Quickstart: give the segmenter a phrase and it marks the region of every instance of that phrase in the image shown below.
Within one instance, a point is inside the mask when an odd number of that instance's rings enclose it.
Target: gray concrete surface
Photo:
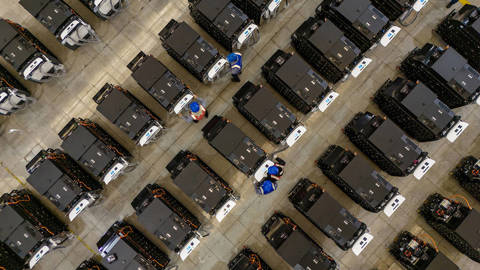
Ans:
[[[3,121],[0,142],[0,160],[9,171],[0,167],[0,192],[7,192],[20,186],[14,175],[22,182],[26,179],[25,165],[40,148],[59,147],[60,143],[57,133],[71,117],[87,117],[98,122],[133,153],[139,164],[138,168],[107,186],[103,202],[81,214],[70,226],[79,238],[70,240],[65,247],[48,254],[35,269],[75,269],[82,260],[91,257],[97,241],[114,221],[124,218],[134,221],[130,200],[147,184],[155,182],[164,185],[183,203],[203,221],[212,223],[212,232],[185,262],[178,262],[181,270],[212,270],[227,269],[226,264],[244,245],[256,250],[275,270],[290,269],[266,242],[259,228],[273,212],[280,210],[290,216],[339,262],[341,269],[361,270],[374,269],[402,269],[387,251],[387,247],[400,230],[409,230],[415,233],[425,231],[435,239],[441,251],[465,270],[480,269],[479,265],[459,252],[426,224],[416,211],[426,196],[436,191],[446,195],[461,194],[467,197],[474,208],[480,209],[480,205],[449,176],[449,172],[461,158],[469,154],[480,156],[480,107],[472,105],[455,110],[471,125],[453,145],[445,139],[434,142],[420,144],[438,162],[420,182],[411,177],[398,178],[385,175],[408,199],[392,217],[367,212],[351,200],[314,166],[314,161],[329,144],[339,144],[355,150],[340,129],[359,111],[381,112],[369,99],[387,78],[394,78],[398,72],[396,68],[409,51],[428,42],[445,45],[432,30],[448,12],[445,7],[447,1],[431,0],[413,25],[404,28],[388,48],[379,47],[367,53],[375,60],[358,79],[351,78],[335,88],[342,94],[325,113],[316,113],[305,120],[309,132],[292,148],[279,154],[289,163],[278,191],[271,195],[263,197],[256,195],[250,181],[208,145],[201,135],[200,129],[206,123],[188,124],[172,116],[167,120],[169,130],[157,143],[141,148],[137,147],[122,133],[97,112],[92,97],[105,82],[116,83],[131,91],[150,108],[166,119],[166,113],[131,77],[126,65],[140,50],[158,57],[196,92],[207,100],[210,113],[223,115],[230,119],[270,153],[277,148],[241,116],[232,105],[231,97],[242,84],[226,81],[211,85],[203,85],[171,58],[162,47],[157,34],[171,18],[186,21],[211,42],[221,47],[188,16],[187,0],[132,0],[127,10],[113,20],[105,22],[98,19],[76,0],[67,0],[98,32],[103,42],[81,48],[73,52],[61,46],[52,35],[14,0],[0,0],[0,16],[20,23],[29,29],[64,62],[68,70],[65,77],[40,85],[23,81],[39,100],[28,109]],[[358,258],[351,251],[345,252],[339,249],[291,206],[286,195],[300,177],[307,177],[324,187],[355,215],[368,225],[375,239]],[[211,220],[178,189],[173,184],[164,167],[180,149],[190,149],[197,153],[242,195],[240,202],[222,223]],[[281,48],[291,52],[290,35],[307,17],[312,15],[320,0],[294,0],[289,8],[272,21],[261,28],[261,41],[245,53],[245,69],[241,79],[266,84],[260,73],[260,68],[276,49]],[[179,259],[172,253],[171,259]],[[19,131],[9,133],[12,128]]]

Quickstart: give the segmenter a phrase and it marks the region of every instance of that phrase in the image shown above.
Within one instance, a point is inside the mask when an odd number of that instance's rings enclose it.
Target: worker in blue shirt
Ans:
[[[236,52],[233,52],[227,56],[227,61],[229,62],[231,70],[232,76],[232,81],[235,82],[240,82],[240,80],[239,76],[242,72],[242,56],[240,53]]]
[[[267,177],[260,182],[256,185],[256,189],[257,193],[264,195],[271,193],[276,190],[278,186],[277,181],[280,180],[280,179],[283,174],[283,169],[285,165],[285,161],[279,158],[276,158],[276,162],[277,161],[274,165],[269,167],[267,171]]]

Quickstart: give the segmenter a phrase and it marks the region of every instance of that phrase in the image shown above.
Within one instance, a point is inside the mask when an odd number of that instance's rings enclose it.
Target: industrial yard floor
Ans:
[[[226,263],[244,246],[248,246],[259,253],[274,270],[290,269],[268,244],[260,232],[260,227],[272,213],[279,210],[290,216],[340,264],[340,269],[362,270],[377,269],[402,269],[387,251],[387,247],[402,229],[417,233],[424,230],[436,240],[440,249],[463,270],[480,269],[480,265],[459,252],[427,225],[416,210],[429,194],[436,192],[446,195],[461,194],[467,197],[474,208],[480,209],[480,205],[449,176],[449,172],[463,156],[472,154],[480,157],[480,106],[471,105],[456,110],[470,125],[455,143],[450,143],[445,139],[420,145],[437,162],[422,180],[418,182],[413,176],[398,178],[385,175],[408,199],[390,219],[382,213],[375,214],[365,211],[342,192],[315,167],[314,160],[332,143],[356,149],[342,133],[343,126],[359,111],[381,112],[371,101],[372,95],[387,78],[395,78],[399,72],[395,69],[410,50],[427,42],[445,45],[431,30],[450,12],[445,7],[447,0],[431,0],[419,15],[415,23],[404,28],[387,48],[379,47],[367,53],[374,61],[359,78],[351,78],[335,87],[341,95],[325,113],[318,112],[304,118],[309,132],[293,147],[279,154],[288,163],[278,191],[268,196],[256,195],[250,180],[207,144],[200,131],[206,121],[196,124],[188,124],[173,116],[167,120],[168,130],[156,143],[142,148],[136,146],[121,132],[97,112],[92,97],[107,82],[121,84],[166,120],[166,113],[131,77],[126,65],[141,50],[157,57],[182,79],[200,96],[206,98],[210,115],[220,114],[230,119],[269,153],[277,149],[233,107],[231,97],[245,81],[267,84],[260,74],[260,68],[277,49],[293,50],[290,43],[290,35],[305,19],[313,14],[319,0],[293,0],[287,10],[261,28],[261,40],[246,52],[242,83],[231,83],[228,79],[212,85],[205,85],[199,82],[165,52],[157,35],[170,19],[185,20],[218,48],[218,44],[192,20],[188,13],[187,0],[131,0],[127,10],[111,21],[105,22],[98,19],[77,0],[65,0],[95,28],[103,42],[71,51],[60,45],[52,35],[14,0],[0,0],[0,16],[16,21],[31,31],[64,62],[68,70],[65,77],[41,85],[22,81],[39,100],[36,104],[4,121],[1,127],[0,142],[0,159],[3,163],[0,173],[0,193],[21,187],[27,176],[24,165],[42,148],[58,148],[61,143],[57,133],[73,117],[89,118],[98,122],[133,153],[139,164],[137,169],[109,184],[99,205],[85,211],[69,226],[78,237],[68,241],[64,247],[47,255],[35,269],[75,269],[81,261],[91,257],[96,249],[96,242],[114,221],[124,218],[135,222],[130,202],[146,184],[156,182],[168,188],[175,196],[203,221],[212,223],[210,236],[204,239],[198,248],[183,263],[173,254],[169,254],[173,260],[177,260],[181,270],[212,270],[227,269]],[[286,194],[301,177],[307,177],[322,186],[345,207],[367,225],[375,238],[360,256],[341,250],[294,209],[288,201]],[[241,200],[222,223],[208,219],[196,205],[173,184],[164,166],[182,149],[189,149],[196,153],[241,194]],[[480,5],[480,0],[471,0],[475,5]],[[2,59],[0,63],[12,70]]]

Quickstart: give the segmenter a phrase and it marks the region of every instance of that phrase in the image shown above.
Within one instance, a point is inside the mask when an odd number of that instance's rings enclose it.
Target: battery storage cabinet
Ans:
[[[102,188],[101,184],[92,177],[74,161],[71,157],[59,150],[48,149],[42,150],[26,165],[26,171],[30,174],[26,181],[39,193],[48,199],[61,211],[67,216],[70,221],[74,220],[80,213],[88,207],[93,205],[101,196]]]
[[[383,170],[393,176],[406,176],[412,174],[419,180],[427,173],[430,168],[434,165],[435,161],[429,158],[427,152],[425,152],[410,139],[392,120],[376,116],[369,112],[357,113],[344,129],[344,132],[351,141],[367,156],[371,159]]]
[[[24,268],[25,270],[23,261],[9,248],[7,244],[0,242],[0,269],[19,270],[23,270]]]
[[[401,28],[395,27],[393,29],[388,17],[386,16],[372,4],[370,0],[325,0],[316,8],[316,15],[320,18],[325,18],[332,21],[335,25],[345,33],[345,36],[358,46],[362,52],[365,52],[375,45],[379,42],[385,47],[396,35]],[[390,35],[391,36],[383,38],[385,35]]]
[[[262,258],[256,253],[248,248],[246,247],[240,251],[240,253],[235,256],[228,264],[228,270],[259,270],[257,269],[264,270],[272,270]]]
[[[460,121],[461,116],[457,115],[445,104],[436,97],[438,96],[422,83],[409,81],[399,77],[393,81],[387,80],[376,93],[373,100],[387,116],[405,131],[408,135],[421,142],[437,140],[441,138],[446,137],[451,142],[455,141],[468,126],[466,122]]]
[[[78,0],[82,3],[95,14],[95,15],[103,20],[107,20],[113,17],[119,13],[128,6],[128,0]]]
[[[117,85],[106,83],[92,99],[98,104],[96,108],[101,114],[125,133],[131,140],[135,141],[137,145],[144,146],[155,141],[164,129],[162,120],[149,109],[140,101],[128,91]]]
[[[398,188],[392,185],[375,170],[363,156],[354,153],[336,145],[332,145],[317,159],[317,165],[327,177],[331,180],[354,201],[368,211],[376,213],[383,210],[386,215],[390,217],[406,199],[398,193]]]
[[[478,159],[472,156],[464,157],[452,172],[454,177],[464,189],[470,193],[474,198],[480,201],[480,163]]]
[[[428,0],[371,0],[372,4],[390,19],[390,21],[394,21],[398,20],[401,16],[407,12],[412,9],[416,9],[417,13],[425,5]]]
[[[80,164],[92,175],[99,178],[103,182],[107,184],[118,177],[122,173],[133,169],[132,157],[130,153],[103,129],[95,123],[87,119],[74,118],[60,131],[59,136],[63,141],[61,145],[64,151]]]
[[[202,236],[197,232],[201,225],[200,221],[183,205],[164,188],[156,184],[148,184],[135,198],[130,205],[135,209],[137,218],[140,224],[150,233],[161,240],[169,249],[179,254],[183,262],[197,246],[200,242],[199,238]]]
[[[262,66],[262,74],[269,84],[289,102],[293,106],[302,113],[306,114],[319,110],[323,112],[327,109],[338,96],[338,93],[331,90],[326,80],[321,77],[318,73],[311,68],[309,64],[298,55],[287,53],[281,50],[277,50],[273,56]]]
[[[390,246],[390,252],[402,266],[409,270],[460,270],[460,268],[442,253],[438,251],[428,243],[407,231],[403,231],[398,235]]]
[[[53,34],[62,45],[74,50],[85,44],[98,41],[97,35],[92,27],[87,23],[67,4],[62,0],[20,0],[19,3],[25,9]]]
[[[478,229],[478,224],[480,224],[480,213],[476,210],[462,204],[445,197],[437,193],[436,193],[429,196],[419,209],[419,213],[425,218],[426,222],[449,242],[461,252],[476,262],[480,262],[480,232]]]
[[[292,42],[294,47],[324,78],[333,83],[336,83],[342,79],[346,78],[356,66],[358,62],[365,62],[362,67],[361,71],[368,65],[367,61],[363,58],[361,50],[349,39],[345,35],[334,23],[329,20],[325,20],[318,18],[310,17],[292,34]]]
[[[0,54],[25,80],[29,80],[40,83],[47,81],[55,77],[60,77],[65,73],[65,69],[56,56],[51,52],[31,33],[20,25],[9,20],[0,18]]]
[[[134,226],[123,221],[118,221],[113,224],[97,243],[97,247],[99,252],[102,257],[101,263],[109,270],[126,269],[135,269],[162,270],[166,269],[170,261],[167,255],[158,248],[153,242],[148,239],[139,231]]]
[[[169,172],[174,184],[179,188],[197,204],[208,214],[221,222],[235,206],[240,197],[229,185],[228,183],[217,174],[204,162],[196,155],[188,151],[181,150],[167,165],[166,168]]]
[[[232,0],[232,2],[246,14],[250,18],[258,25],[262,25],[269,20],[272,19],[289,5],[289,0]]]
[[[219,53],[217,49],[204,39],[193,29],[186,22],[178,22],[172,19],[162,30],[159,34],[162,45],[166,50],[168,54],[183,66],[195,77],[204,83],[213,82],[225,76],[229,72],[228,61]]]
[[[300,139],[302,135],[307,131],[306,127],[300,123],[296,116],[271,93],[271,92],[261,85],[255,85],[248,80],[233,97],[233,104],[242,115],[270,140],[276,144],[284,144],[291,146]]]
[[[132,72],[131,76],[133,77],[135,81],[167,111],[171,113],[179,114],[183,109],[194,97],[193,92],[173,73],[162,63],[151,55],[140,52],[127,66]]]
[[[368,232],[366,224],[360,221],[350,213],[336,200],[323,189],[308,179],[300,179],[288,195],[289,200],[298,211],[303,215],[314,225],[328,237],[334,241],[337,246],[343,250],[353,249],[354,254],[358,256],[373,238]]]
[[[480,70],[480,8],[478,7],[466,4],[458,11],[452,11],[437,27],[436,31],[442,38],[445,42],[451,46],[464,57],[468,59],[470,65],[476,70]]]
[[[0,199],[0,218],[2,221],[0,224],[0,240],[14,252],[19,259],[24,262],[25,268],[32,269],[38,262],[42,258],[54,248],[68,239],[70,235],[67,226],[56,217],[45,207],[27,190],[14,190],[9,193],[3,194]],[[17,258],[8,259],[13,263]]]
[[[30,92],[13,76],[2,66],[0,64],[0,115],[10,115],[25,108],[29,104],[36,100],[30,96]]]
[[[190,14],[197,23],[219,43],[226,49],[230,51],[242,50],[253,45],[258,42],[260,35],[258,27],[249,17],[230,0],[188,0],[189,4]]]
[[[414,81],[418,80],[422,82],[438,95],[439,98],[452,109],[474,103],[480,104],[480,73],[474,69],[468,64],[466,59],[459,54],[455,49],[450,47],[445,50],[432,44],[427,43],[421,48],[414,49],[402,63],[400,69],[410,80]]]
[[[276,213],[270,217],[262,227],[262,233],[268,242],[283,260],[289,264],[292,268],[301,269],[324,270],[334,270],[338,269],[338,266],[334,259],[330,256],[301,229],[293,220],[281,213]]]
[[[108,270],[104,266],[92,258],[93,259],[86,260],[81,263],[76,269],[77,270]]]

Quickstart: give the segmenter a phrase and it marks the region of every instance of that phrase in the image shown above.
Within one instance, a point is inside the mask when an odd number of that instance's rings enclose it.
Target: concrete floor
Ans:
[[[200,130],[206,122],[194,126],[171,116],[167,121],[169,130],[157,143],[141,148],[136,146],[122,133],[96,111],[92,96],[107,82],[119,84],[130,91],[164,119],[168,119],[166,113],[131,77],[126,65],[141,50],[157,57],[189,85],[200,96],[206,98],[210,115],[219,114],[229,118],[269,153],[277,148],[240,115],[232,105],[231,97],[242,84],[226,81],[211,85],[203,85],[171,58],[161,46],[157,34],[171,18],[186,21],[212,43],[221,48],[188,15],[187,0],[132,0],[127,10],[109,22],[100,21],[76,0],[66,1],[93,26],[103,41],[73,52],[61,46],[49,32],[32,17],[14,0],[0,0],[0,16],[20,23],[29,29],[65,62],[68,72],[65,77],[40,85],[23,81],[39,100],[28,109],[3,121],[0,142],[0,161],[12,174],[0,168],[0,193],[20,187],[19,181],[24,182],[27,176],[25,165],[40,148],[58,148],[61,142],[56,133],[73,117],[84,117],[96,121],[133,153],[139,164],[137,169],[106,186],[104,199],[101,204],[84,212],[69,226],[79,238],[68,241],[65,248],[54,251],[41,260],[36,269],[75,269],[81,261],[90,257],[97,241],[114,221],[124,218],[134,221],[130,200],[147,184],[155,182],[164,186],[204,222],[212,222],[212,232],[185,262],[178,262],[181,270],[209,270],[226,269],[226,264],[244,245],[256,250],[275,270],[290,269],[266,242],[259,228],[273,212],[280,210],[290,216],[331,255],[339,262],[341,269],[402,269],[386,249],[400,230],[407,230],[418,233],[424,230],[436,240],[441,251],[465,270],[480,269],[479,265],[460,253],[426,224],[416,211],[426,196],[436,191],[446,195],[461,194],[467,197],[474,208],[480,209],[480,205],[447,174],[461,158],[469,154],[480,156],[480,110],[475,104],[455,110],[471,125],[453,145],[444,140],[419,144],[438,162],[420,182],[411,177],[397,178],[383,175],[408,198],[392,218],[367,212],[351,200],[314,166],[314,160],[332,143],[356,149],[340,131],[356,112],[368,110],[375,113],[381,112],[369,99],[386,79],[397,77],[396,67],[410,50],[427,42],[445,44],[431,31],[449,11],[444,7],[447,1],[431,0],[413,25],[404,28],[388,48],[379,47],[367,53],[375,60],[358,79],[351,78],[335,87],[341,95],[325,113],[316,113],[304,118],[309,131],[294,147],[278,155],[288,162],[285,175],[277,192],[265,197],[256,195],[249,180],[216,152],[202,137]],[[321,185],[351,212],[368,225],[375,238],[359,257],[339,249],[291,206],[286,195],[300,177],[307,177]],[[189,149],[198,154],[242,196],[240,202],[221,224],[208,218],[171,181],[165,166],[180,149]],[[261,41],[245,53],[245,70],[241,79],[266,84],[260,73],[260,68],[277,48],[293,51],[290,42],[290,35],[313,11],[321,0],[294,0],[289,8],[272,21],[261,28]],[[174,254],[169,254],[173,260],[179,260]],[[470,0],[479,6],[480,0]],[[2,64],[10,69],[1,58]]]

